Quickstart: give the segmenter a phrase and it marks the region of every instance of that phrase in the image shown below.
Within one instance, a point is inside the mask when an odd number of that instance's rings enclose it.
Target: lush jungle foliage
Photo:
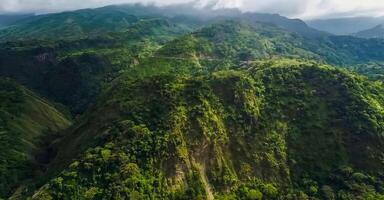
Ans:
[[[159,75],[131,81],[122,79],[106,92],[100,102],[84,121],[63,139],[53,165],[55,170],[65,162],[68,167],[34,194],[33,199],[213,199],[374,199],[383,198],[383,170],[384,90],[382,85],[331,67],[288,60],[272,62],[260,62],[246,70],[215,72],[211,74],[191,77],[182,77],[171,75]],[[65,160],[79,154],[77,160]]]
[[[83,113],[95,100],[105,86],[124,71],[135,69],[136,65],[147,67],[148,71],[157,70],[157,66],[175,69],[169,63],[181,62],[187,65],[197,65],[206,69],[228,68],[245,64],[255,59],[297,58],[338,65],[358,64],[383,60],[384,44],[382,40],[369,40],[346,37],[329,36],[306,27],[304,23],[274,15],[248,14],[237,14],[227,15],[219,12],[203,20],[199,16],[182,14],[171,8],[163,10],[152,7],[109,7],[92,10],[83,10],[50,15],[36,16],[0,31],[0,38],[7,42],[0,46],[0,71],[2,76],[10,77],[57,102],[66,105],[74,115]],[[165,14],[168,10],[170,14]]]
[[[34,165],[35,161],[33,155],[39,149],[39,145],[46,141],[42,140],[43,136],[51,136],[58,131],[68,127],[70,123],[67,116],[61,113],[49,103],[45,100],[39,97],[12,81],[5,79],[0,79],[0,169],[0,197],[6,197],[11,188],[15,187],[20,181],[32,176],[39,171],[38,166]]]
[[[380,62],[371,62],[369,63],[355,65],[347,67],[350,70],[355,72],[366,76],[373,80],[380,81],[384,81],[384,63]]]
[[[311,37],[287,30],[275,25],[261,23],[248,16],[244,16],[240,21],[226,20],[205,22],[205,24],[213,24],[189,34],[184,35],[199,26],[195,22],[184,19],[161,17],[152,17],[140,18],[123,28],[118,23],[113,25],[122,28],[121,32],[101,33],[92,36],[86,33],[88,37],[80,39],[60,40],[45,39],[43,32],[35,26],[31,26],[41,37],[36,40],[23,40],[4,43],[0,48],[0,72],[2,76],[10,77],[52,99],[69,107],[72,113],[77,114],[83,113],[89,105],[93,103],[104,87],[123,72],[132,69],[137,71],[136,65],[142,66],[149,71],[157,71],[159,66],[166,71],[171,69],[186,70],[183,66],[177,67],[170,64],[185,65],[189,68],[194,67],[212,70],[235,67],[246,65],[252,60],[278,58],[291,58],[313,60],[320,62],[343,66],[382,61],[384,49],[384,42],[380,40],[370,40],[347,37],[326,36],[318,37]],[[73,15],[89,11],[78,11],[74,13],[64,13],[60,15]],[[57,24],[53,15],[50,23]],[[44,16],[41,20],[46,21],[50,17]],[[98,17],[94,23],[102,23]],[[38,21],[36,22],[41,26],[46,23]],[[92,11],[93,15],[99,16],[98,12]],[[80,35],[70,31],[70,35]],[[145,72],[140,69],[138,73]]]
[[[276,25],[292,32],[296,32],[309,37],[315,37],[328,35],[309,27],[302,20],[292,20],[279,15],[271,14],[248,13],[244,14],[237,10],[229,10],[196,9],[196,5],[186,3],[175,6],[155,7],[157,6],[144,6],[139,4],[131,5],[110,6],[94,9],[87,9],[71,12],[67,12],[55,14],[40,15],[21,21],[6,29],[0,30],[0,41],[40,39],[52,40],[63,39],[75,40],[81,38],[96,37],[100,35],[112,32],[123,32],[128,28],[143,19],[166,18],[174,23],[183,24],[185,27],[194,28],[206,25],[212,22],[219,21],[223,19],[243,19],[254,22],[258,21]]]
[[[384,59],[384,40],[334,36],[309,28],[301,21],[268,14],[242,13],[235,10],[194,10],[187,4],[160,8],[152,6],[124,5],[32,17],[0,30],[0,76],[9,78],[0,79],[0,198],[23,199],[228,199],[266,200],[275,199],[327,199],[331,200],[384,199],[384,92],[382,63]],[[69,118],[76,116],[72,126]],[[19,83],[33,90],[22,87]]]
[[[17,42],[9,42],[0,47],[0,71],[1,75],[13,78],[46,96],[56,101],[69,107],[74,114],[78,114],[84,112],[89,104],[92,103],[99,93],[104,84],[111,81],[123,71],[136,65],[140,59],[149,55],[158,48],[163,43],[170,40],[176,36],[186,32],[186,28],[173,24],[166,20],[160,19],[151,19],[147,20],[141,20],[121,33],[113,33],[95,38],[84,39],[73,41],[57,41],[53,42],[37,40]]]

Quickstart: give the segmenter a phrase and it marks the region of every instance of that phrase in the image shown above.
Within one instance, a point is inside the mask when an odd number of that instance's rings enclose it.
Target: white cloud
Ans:
[[[197,5],[213,5],[213,8],[238,8],[244,11],[250,11],[270,13],[278,13],[289,17],[312,18],[346,16],[384,16],[384,0],[0,0],[0,12],[53,12],[58,11],[79,9],[83,8],[98,7],[111,4],[132,3],[154,3],[158,5],[167,5],[177,3],[185,3],[193,1],[197,2]]]
[[[132,3],[143,3],[141,4],[154,3],[160,6],[164,5],[168,5],[178,3],[186,3],[193,0],[0,0],[0,13],[9,12],[41,12],[41,13],[62,11],[69,10],[73,10],[87,8],[94,8],[109,5],[115,4]]]

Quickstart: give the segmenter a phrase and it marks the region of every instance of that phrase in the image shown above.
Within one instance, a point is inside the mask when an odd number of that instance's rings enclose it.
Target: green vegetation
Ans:
[[[384,29],[382,24],[381,24],[366,30],[360,31],[356,33],[353,34],[354,36],[364,38],[384,38]]]
[[[346,68],[354,72],[368,77],[372,80],[379,81],[384,81],[384,63],[380,62],[371,62],[367,63],[358,65],[354,65]]]
[[[66,136],[59,146],[58,154],[50,169],[57,170],[60,165],[64,171],[50,181],[34,195],[34,199],[85,199],[89,197],[120,199],[130,198],[151,199],[209,199],[214,197],[218,199],[316,199],[382,198],[382,158],[384,89],[382,85],[328,66],[289,60],[258,62],[246,70],[220,71],[207,75],[184,77],[173,75],[155,75],[137,80],[119,79],[110,90],[106,92],[85,121],[103,121],[100,125],[83,123]],[[64,159],[69,157],[78,157],[73,161]],[[102,116],[97,113],[108,114]]]
[[[20,180],[24,180],[28,177],[32,177],[39,172],[39,168],[35,165],[36,161],[32,154],[37,151],[39,147],[44,141],[41,140],[43,136],[52,136],[60,130],[67,128],[70,124],[69,118],[61,113],[45,100],[41,98],[10,80],[4,79],[0,79],[0,139],[0,197],[6,197]]]
[[[214,20],[201,23],[208,26],[197,30],[198,25],[194,22],[186,19],[161,15],[148,16],[138,15],[136,19],[123,26],[118,21],[112,23],[109,17],[118,19],[133,15],[122,11],[116,12],[115,8],[104,9],[87,10],[43,16],[38,16],[42,19],[30,19],[34,23],[39,25],[26,28],[23,23],[3,30],[8,31],[18,28],[37,35],[33,40],[24,39],[17,41],[8,36],[3,36],[13,41],[5,43],[0,49],[0,70],[3,76],[10,77],[48,97],[57,102],[69,107],[72,113],[76,115],[81,114],[93,103],[103,89],[113,80],[125,71],[131,71],[133,76],[142,76],[162,71],[166,73],[172,72],[189,74],[190,72],[220,70],[249,65],[251,61],[262,59],[269,59],[290,58],[308,60],[315,60],[319,62],[343,66],[382,61],[384,45],[382,41],[360,39],[347,37],[325,36],[313,38],[286,30],[283,25],[277,26],[256,22],[252,16],[243,15],[240,21],[228,20]],[[76,38],[59,37],[54,39],[43,34],[53,32],[46,23],[56,27],[62,19],[73,18],[87,26],[91,24],[106,28],[100,24],[106,23],[114,27],[99,32],[97,28],[88,27],[94,34],[87,32],[81,34],[66,27],[69,36],[76,36]],[[27,33],[20,32],[23,37]],[[61,27],[56,29],[61,32]],[[41,30],[39,26],[46,28]],[[18,36],[12,32],[12,36]],[[87,19],[92,18],[94,22]]]
[[[383,55],[379,49],[384,48],[384,42],[381,40],[367,40],[350,37],[332,36],[310,39],[299,34],[290,32],[272,25],[255,22],[241,21],[224,21],[202,29],[190,35],[190,39],[197,45],[184,50],[198,52],[197,57],[208,58],[223,60],[223,62],[246,61],[250,61],[259,59],[282,58],[291,58],[311,60],[315,60],[325,63],[343,66],[353,64],[359,64],[371,61],[382,61]],[[172,54],[181,55],[179,51],[184,49],[171,49],[174,48],[180,48],[180,42],[176,40],[177,43],[170,43],[164,47],[166,55]],[[169,47],[170,52],[166,52]],[[183,52],[187,54],[192,52]]]
[[[377,39],[369,40],[351,37],[332,36],[309,28],[299,20],[291,20],[277,15],[242,13],[227,11],[198,12],[182,6],[158,8],[137,6],[117,6],[38,16],[20,22],[0,31],[0,76],[15,79],[0,79],[0,198],[25,199],[206,199],[291,200],[320,199],[339,200],[384,198],[384,136],[384,92],[382,63],[384,59],[384,41]],[[22,84],[43,96],[39,95],[17,84]],[[69,119],[71,115],[76,116],[72,126]],[[49,103],[44,97],[57,104]]]
[[[148,57],[154,51],[158,49],[160,44],[170,40],[179,35],[186,32],[186,29],[162,19],[149,19],[147,20],[140,20],[135,25],[129,26],[125,32],[109,34],[92,39],[91,38],[72,41],[32,41],[10,42],[0,48],[0,70],[3,76],[11,77],[17,80],[31,88],[40,92],[41,94],[69,107],[72,113],[77,114],[81,114],[86,110],[87,106],[94,102],[100,92],[105,85],[110,82],[122,72],[135,66],[144,57]]]
[[[73,39],[84,38],[90,36],[96,36],[102,33],[121,31],[125,29],[139,19],[134,16],[119,12],[113,12],[103,11],[95,12],[92,10],[80,10],[82,11],[62,13],[53,15],[42,15],[29,18],[31,19],[24,20],[17,24],[9,27],[0,31],[0,40],[31,39],[50,39],[58,37],[64,39]]]
[[[9,26],[18,22],[29,17],[31,17],[34,15],[30,14],[0,14],[0,28],[3,28]]]

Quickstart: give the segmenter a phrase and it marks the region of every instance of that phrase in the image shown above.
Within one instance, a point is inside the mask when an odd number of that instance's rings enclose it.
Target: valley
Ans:
[[[192,8],[187,4],[158,7],[153,5],[128,4],[32,16],[0,29],[0,199],[54,200],[59,199],[208,199],[291,200],[322,199],[331,200],[368,199],[384,199],[384,65],[384,39],[368,38],[335,35],[311,28],[303,21],[274,14],[245,13],[235,9],[223,9],[211,10]]]

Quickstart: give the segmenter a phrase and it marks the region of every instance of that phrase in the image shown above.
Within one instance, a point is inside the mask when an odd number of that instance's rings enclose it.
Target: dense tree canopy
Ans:
[[[116,6],[37,16],[0,30],[0,78],[0,94],[0,198],[27,199],[242,199],[256,200],[271,199],[369,199],[384,199],[384,136],[384,92],[382,63],[384,59],[384,41],[379,39],[366,39],[330,35],[310,28],[303,22],[269,14],[242,13],[231,10],[224,11],[199,12],[187,7]]]

